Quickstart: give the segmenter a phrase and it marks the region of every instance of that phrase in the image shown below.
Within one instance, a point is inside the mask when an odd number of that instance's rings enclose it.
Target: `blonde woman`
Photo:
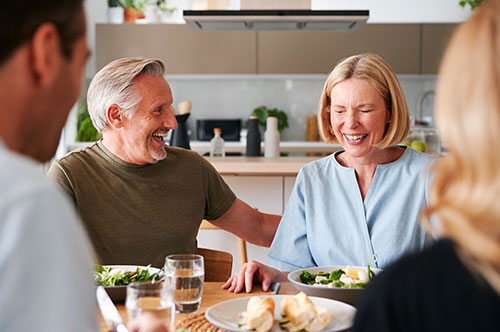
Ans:
[[[343,60],[331,72],[325,84],[319,105],[318,118],[321,125],[321,132],[326,142],[339,143],[343,150],[304,166],[299,173],[296,183],[268,254],[268,260],[272,268],[254,261],[250,262],[223,286],[232,291],[251,290],[253,278],[260,281],[265,291],[271,281],[285,276],[278,271],[290,271],[315,266],[340,265],[366,265],[374,254],[378,255],[377,267],[385,267],[405,253],[422,250],[429,238],[418,222],[419,211],[427,205],[428,176],[424,173],[434,159],[415,150],[396,145],[407,136],[410,125],[408,108],[398,80],[389,65],[376,54],[360,54]]]
[[[404,259],[385,271],[375,279],[361,300],[353,331],[498,331],[500,327],[500,143],[498,136],[500,129],[500,0],[490,0],[483,3],[467,21],[459,26],[452,38],[444,57],[439,73],[436,100],[436,115],[438,126],[450,149],[450,154],[436,164],[435,171],[436,176],[430,191],[430,205],[424,211],[425,220],[436,217],[439,227],[432,228],[426,220],[424,225],[443,238],[424,252]]]

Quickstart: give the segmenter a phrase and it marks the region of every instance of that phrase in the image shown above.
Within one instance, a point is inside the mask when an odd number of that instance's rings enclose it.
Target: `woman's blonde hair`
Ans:
[[[375,87],[383,99],[387,110],[390,115],[390,121],[387,126],[383,138],[376,146],[380,148],[385,148],[396,144],[405,139],[408,134],[410,126],[410,117],[408,107],[405,98],[398,80],[388,63],[376,54],[365,53],[346,58],[340,61],[330,73],[325,83],[318,107],[318,121],[320,129],[320,133],[324,141],[328,143],[337,143],[331,124],[330,116],[331,96],[331,91],[336,84],[351,78],[356,78],[365,80]]]
[[[456,243],[458,255],[471,271],[476,271],[481,275],[500,293],[500,141],[499,137],[500,129],[500,0],[490,0],[483,3],[473,14],[470,19],[460,25],[455,32],[443,58],[438,77],[436,99],[436,118],[438,127],[450,149],[450,154],[435,164],[434,171],[436,176],[430,192],[430,204],[423,212],[425,227],[432,228],[428,222],[431,216],[436,217],[439,224],[436,228],[443,237],[449,238]]]

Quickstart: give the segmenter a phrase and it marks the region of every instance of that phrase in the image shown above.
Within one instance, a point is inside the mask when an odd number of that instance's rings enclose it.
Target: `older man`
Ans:
[[[164,145],[164,138],[168,131],[178,126],[171,107],[173,100],[171,90],[164,77],[164,64],[158,60],[138,58],[126,58],[117,60],[109,64],[96,74],[89,88],[87,100],[90,114],[94,125],[103,136],[101,140],[86,148],[71,153],[55,162],[49,170],[49,175],[57,181],[73,199],[80,213],[102,264],[150,264],[162,267],[166,255],[173,253],[192,253],[196,251],[196,238],[201,219],[208,219],[215,225],[257,245],[270,246],[281,217],[259,213],[237,198],[213,167],[202,157],[195,152]]]

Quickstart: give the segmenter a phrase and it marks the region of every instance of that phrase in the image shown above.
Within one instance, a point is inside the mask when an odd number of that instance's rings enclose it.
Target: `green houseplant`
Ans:
[[[258,121],[260,126],[266,128],[266,121],[268,116],[273,116],[278,118],[278,131],[281,133],[284,129],[289,127],[288,120],[286,113],[282,110],[276,108],[270,109],[265,106],[260,106],[253,110],[251,115],[254,115],[258,117]]]
[[[465,5],[470,5],[470,6],[472,10],[476,8],[478,6],[484,1],[482,0],[461,0],[460,2],[459,0],[459,5],[463,7],[467,6]]]
[[[124,21],[127,23],[134,23],[136,19],[141,19],[145,18],[144,11],[144,2],[140,0],[119,0],[119,5],[124,8]]]
[[[95,141],[101,138],[103,135],[99,134],[93,125],[90,117],[88,111],[87,104],[83,103],[78,110],[77,115],[77,128],[76,141],[83,142],[90,142]]]

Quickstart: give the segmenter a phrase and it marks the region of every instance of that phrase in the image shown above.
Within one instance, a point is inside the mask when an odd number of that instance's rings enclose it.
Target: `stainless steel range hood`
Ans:
[[[184,19],[193,29],[202,30],[322,30],[341,31],[356,30],[365,24],[369,16],[369,10],[292,10],[270,9],[259,9],[257,10],[184,10]]]

